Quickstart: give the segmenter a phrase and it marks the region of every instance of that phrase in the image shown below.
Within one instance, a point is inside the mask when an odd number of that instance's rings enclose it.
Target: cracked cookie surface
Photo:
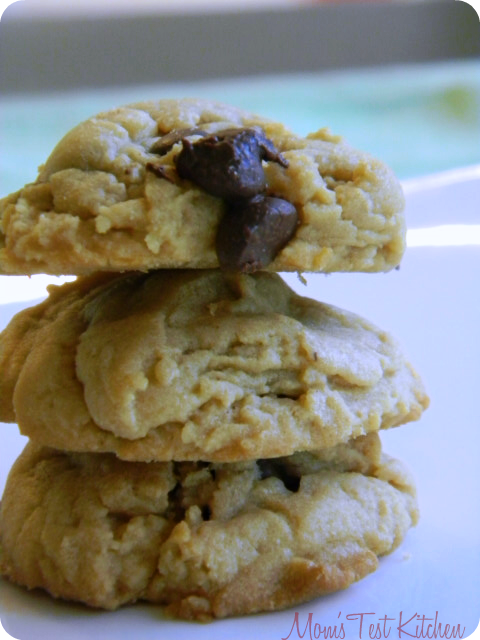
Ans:
[[[88,274],[97,270],[137,270],[175,268],[217,268],[218,264],[215,243],[217,229],[225,213],[225,201],[177,175],[175,162],[182,145],[178,140],[158,158],[159,140],[179,129],[194,131],[185,137],[192,143],[201,135],[211,135],[232,127],[245,127],[261,130],[281,153],[288,166],[264,161],[266,195],[282,198],[293,204],[298,213],[298,226],[293,236],[266,268],[273,271],[363,271],[368,272],[387,271],[398,265],[405,247],[404,200],[400,185],[389,168],[367,154],[353,149],[323,129],[304,138],[296,135],[282,125],[232,107],[208,101],[183,99],[139,103],[102,113],[78,125],[61,140],[41,169],[36,181],[0,201],[0,270],[5,273]],[[147,170],[160,164],[159,171]]]
[[[394,339],[359,316],[296,294],[277,274],[264,272],[226,276],[219,270],[174,270],[120,275],[102,274],[51,289],[50,299],[17,315],[0,336],[0,419],[18,422],[21,432],[40,444],[74,451],[110,451],[130,460],[213,460],[225,462],[286,455],[297,451],[328,447],[363,434],[418,419],[429,402],[421,382]]]
[[[284,608],[349,586],[377,568],[378,557],[395,550],[418,517],[414,484],[399,462],[382,454],[377,433],[368,435],[328,450],[296,454],[288,458],[229,464],[193,462],[136,463],[121,461],[111,454],[65,453],[29,443],[12,468],[0,508],[0,572],[18,584],[46,589],[55,597],[83,602],[91,606],[112,609],[141,599],[166,605],[171,613],[182,618],[201,619],[239,615]]]

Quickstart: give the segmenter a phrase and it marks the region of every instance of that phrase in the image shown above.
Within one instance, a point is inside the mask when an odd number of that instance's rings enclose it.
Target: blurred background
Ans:
[[[7,9],[1,22],[1,92],[20,92],[187,81],[268,74],[307,72],[476,57],[480,52],[480,31],[478,17],[469,3],[451,0],[403,0],[368,2],[320,2],[300,0],[97,0],[20,0]]]

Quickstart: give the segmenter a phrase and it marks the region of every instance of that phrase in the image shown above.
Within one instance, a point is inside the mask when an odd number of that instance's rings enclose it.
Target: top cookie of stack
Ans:
[[[400,185],[391,171],[382,162],[350,147],[323,129],[302,139],[281,125],[235,108],[210,101],[184,99],[143,102],[105,112],[78,125],[61,140],[39,172],[37,180],[0,201],[0,272],[14,274],[82,275],[101,270],[114,271],[183,268],[218,268],[248,272],[255,270],[321,272],[345,271],[376,272],[390,270],[399,264],[405,247],[404,202]]]

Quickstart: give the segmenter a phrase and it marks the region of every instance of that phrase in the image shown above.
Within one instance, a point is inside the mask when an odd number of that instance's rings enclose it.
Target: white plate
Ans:
[[[385,451],[406,461],[416,477],[422,516],[419,525],[410,532],[401,548],[381,561],[378,571],[345,591],[282,612],[214,622],[206,625],[165,620],[159,607],[140,605],[111,613],[90,611],[82,607],[53,601],[43,593],[30,593],[0,580],[0,616],[3,627],[10,635],[21,640],[88,640],[199,639],[250,638],[266,639],[325,637],[322,628],[336,625],[336,638],[388,638],[433,637],[434,623],[447,636],[466,637],[475,631],[480,618],[480,506],[479,437],[480,306],[479,297],[480,251],[479,231],[480,166],[406,182],[408,224],[411,229],[430,228],[429,232],[410,232],[408,249],[400,270],[384,275],[341,274],[308,276],[307,288],[293,276],[286,276],[294,288],[306,295],[355,311],[393,333],[400,341],[424,379],[431,398],[431,406],[420,421],[382,434]],[[24,444],[13,425],[2,425],[1,490],[7,470]],[[5,305],[1,322],[7,321],[16,305]],[[446,234],[439,233],[438,225],[448,225]],[[298,611],[298,628],[293,624]]]

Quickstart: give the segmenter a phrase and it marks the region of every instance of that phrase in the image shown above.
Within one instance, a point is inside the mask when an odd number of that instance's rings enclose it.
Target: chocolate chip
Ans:
[[[190,180],[209,193],[226,201],[227,210],[217,232],[216,248],[220,265],[223,269],[250,272],[263,268],[271,262],[293,235],[298,223],[298,217],[295,207],[286,200],[264,195],[267,185],[262,161],[275,162],[286,168],[289,163],[276,149],[272,141],[268,139],[262,130],[250,128],[229,128],[207,137],[204,130],[194,127],[174,130],[158,139],[149,151],[158,155],[164,155],[180,140],[183,146],[174,159],[178,177]],[[145,167],[158,177],[174,182],[174,178],[166,166],[149,161]],[[194,135],[205,136],[194,142],[187,138]]]
[[[216,245],[217,254],[221,268],[225,270],[232,270],[244,272],[252,272],[266,267],[291,238],[295,232],[298,222],[298,215],[295,207],[289,202],[280,198],[259,195],[248,200],[238,201],[231,203],[221,221],[217,232]]]
[[[182,148],[175,160],[179,176],[192,181],[212,195],[226,199],[249,198],[265,190],[266,184],[262,160],[277,162],[283,166],[288,166],[287,162],[263,133],[254,129],[235,129],[228,129],[193,143],[186,139],[182,139]]]
[[[191,128],[175,129],[159,138],[152,146],[149,151],[152,153],[160,155],[165,155],[176,143],[189,136],[197,135],[202,136],[206,135],[205,131],[197,127],[193,127]]]

